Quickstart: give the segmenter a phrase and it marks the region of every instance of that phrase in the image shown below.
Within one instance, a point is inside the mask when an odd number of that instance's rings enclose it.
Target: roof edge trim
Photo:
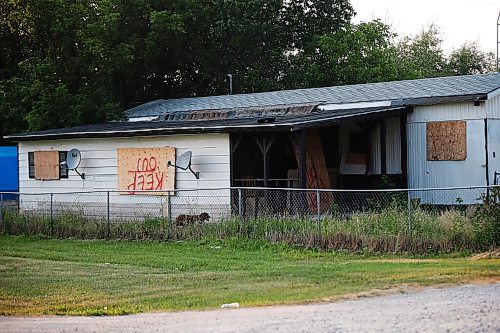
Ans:
[[[500,88],[498,88],[492,91],[487,94],[487,99],[489,100],[499,95],[500,95]]]
[[[319,104],[318,109],[325,111],[343,110],[354,109],[374,108],[383,107],[387,107],[391,106],[391,101],[387,100],[387,101],[364,102],[345,103],[341,104],[328,104],[320,105]]]
[[[288,124],[284,124],[262,123],[264,124],[221,126],[215,126],[207,128],[205,127],[181,127],[173,128],[165,127],[150,129],[151,128],[129,130],[107,131],[97,131],[79,132],[79,131],[64,133],[36,134],[30,135],[12,135],[4,136],[4,138],[15,142],[22,141],[31,141],[44,139],[49,140],[65,137],[70,137],[79,136],[83,137],[90,136],[101,136],[105,137],[114,136],[140,135],[145,132],[148,136],[155,135],[150,133],[174,132],[178,132],[173,134],[198,133],[202,133],[215,132],[234,129],[246,129],[253,128],[257,129],[268,128],[274,128],[286,126]]]

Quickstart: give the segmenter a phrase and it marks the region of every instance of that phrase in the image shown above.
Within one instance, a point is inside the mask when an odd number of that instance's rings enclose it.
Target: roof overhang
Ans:
[[[84,126],[37,132],[25,133],[6,136],[5,138],[16,142],[79,138],[133,137],[140,136],[155,136],[181,134],[217,133],[248,132],[258,132],[295,131],[307,128],[323,127],[347,122],[403,115],[409,112],[412,108],[383,106],[368,108],[337,109],[330,111],[319,106],[320,111],[297,116],[260,118],[230,119],[223,121],[215,121],[211,120],[203,121],[168,122],[119,122]]]

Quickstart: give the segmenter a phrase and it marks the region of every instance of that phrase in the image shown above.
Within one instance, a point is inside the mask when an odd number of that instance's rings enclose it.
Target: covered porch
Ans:
[[[290,189],[342,189],[361,190],[383,188],[407,188],[406,114],[411,110],[405,108],[358,110],[347,115],[330,117],[323,111],[321,117],[309,115],[293,125],[290,130],[264,130],[235,133],[230,134],[230,145],[231,183],[232,187],[240,188],[241,200],[235,196],[233,202],[243,202],[243,216],[259,216],[263,214],[278,215],[284,214],[305,215],[313,211],[329,212],[335,202],[340,201],[363,205],[370,200],[364,193],[354,200],[346,200],[340,196],[357,194],[307,191],[295,191]],[[271,123],[276,120],[267,120]]]
[[[406,114],[409,110],[400,108],[395,110],[365,112],[361,115],[355,114],[348,117],[334,117],[314,122],[297,122],[291,130],[268,130],[248,131],[230,134],[231,186],[237,187],[293,188],[314,189],[369,189],[393,187],[403,188],[407,186]]]

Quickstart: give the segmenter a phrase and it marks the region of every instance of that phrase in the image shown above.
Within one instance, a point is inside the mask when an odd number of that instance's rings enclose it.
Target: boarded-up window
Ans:
[[[151,194],[162,194],[154,191],[162,191],[174,189],[175,179],[175,168],[167,166],[168,160],[175,164],[175,147],[159,147],[157,148],[117,148],[118,170],[118,190],[127,190],[129,194],[134,194],[135,191],[152,191]]]
[[[60,178],[59,151],[34,151],[34,169],[35,179],[40,180],[56,180]]]
[[[466,160],[467,152],[466,121],[445,121],[443,122],[430,122],[426,124],[427,156],[427,160],[434,161],[455,161]]]
[[[59,178],[68,178],[68,169],[64,166],[60,163],[62,163],[66,161],[67,153],[67,151],[58,151],[59,159]],[[37,178],[35,176],[35,171],[36,167],[35,162],[35,152],[28,152],[28,172],[29,178],[33,179]]]

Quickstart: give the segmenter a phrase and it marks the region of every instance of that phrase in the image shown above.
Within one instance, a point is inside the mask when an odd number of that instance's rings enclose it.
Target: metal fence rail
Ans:
[[[356,216],[364,214],[378,214],[392,210],[403,212],[408,232],[411,238],[414,221],[420,218],[416,211],[441,212],[452,210],[467,214],[486,204],[499,202],[500,186],[466,187],[419,189],[353,190],[306,189],[249,187],[218,188],[212,189],[178,190],[151,193],[147,192],[102,191],[58,193],[0,193],[0,219],[4,219],[5,214],[14,213],[18,215],[44,217],[52,222],[57,218],[74,216],[83,217],[106,223],[109,229],[111,224],[152,219],[163,219],[165,223],[181,225],[195,221],[202,222],[214,222],[234,218],[243,221],[249,219],[270,218],[275,219],[298,218],[315,222],[319,233],[321,233],[323,221]]]

